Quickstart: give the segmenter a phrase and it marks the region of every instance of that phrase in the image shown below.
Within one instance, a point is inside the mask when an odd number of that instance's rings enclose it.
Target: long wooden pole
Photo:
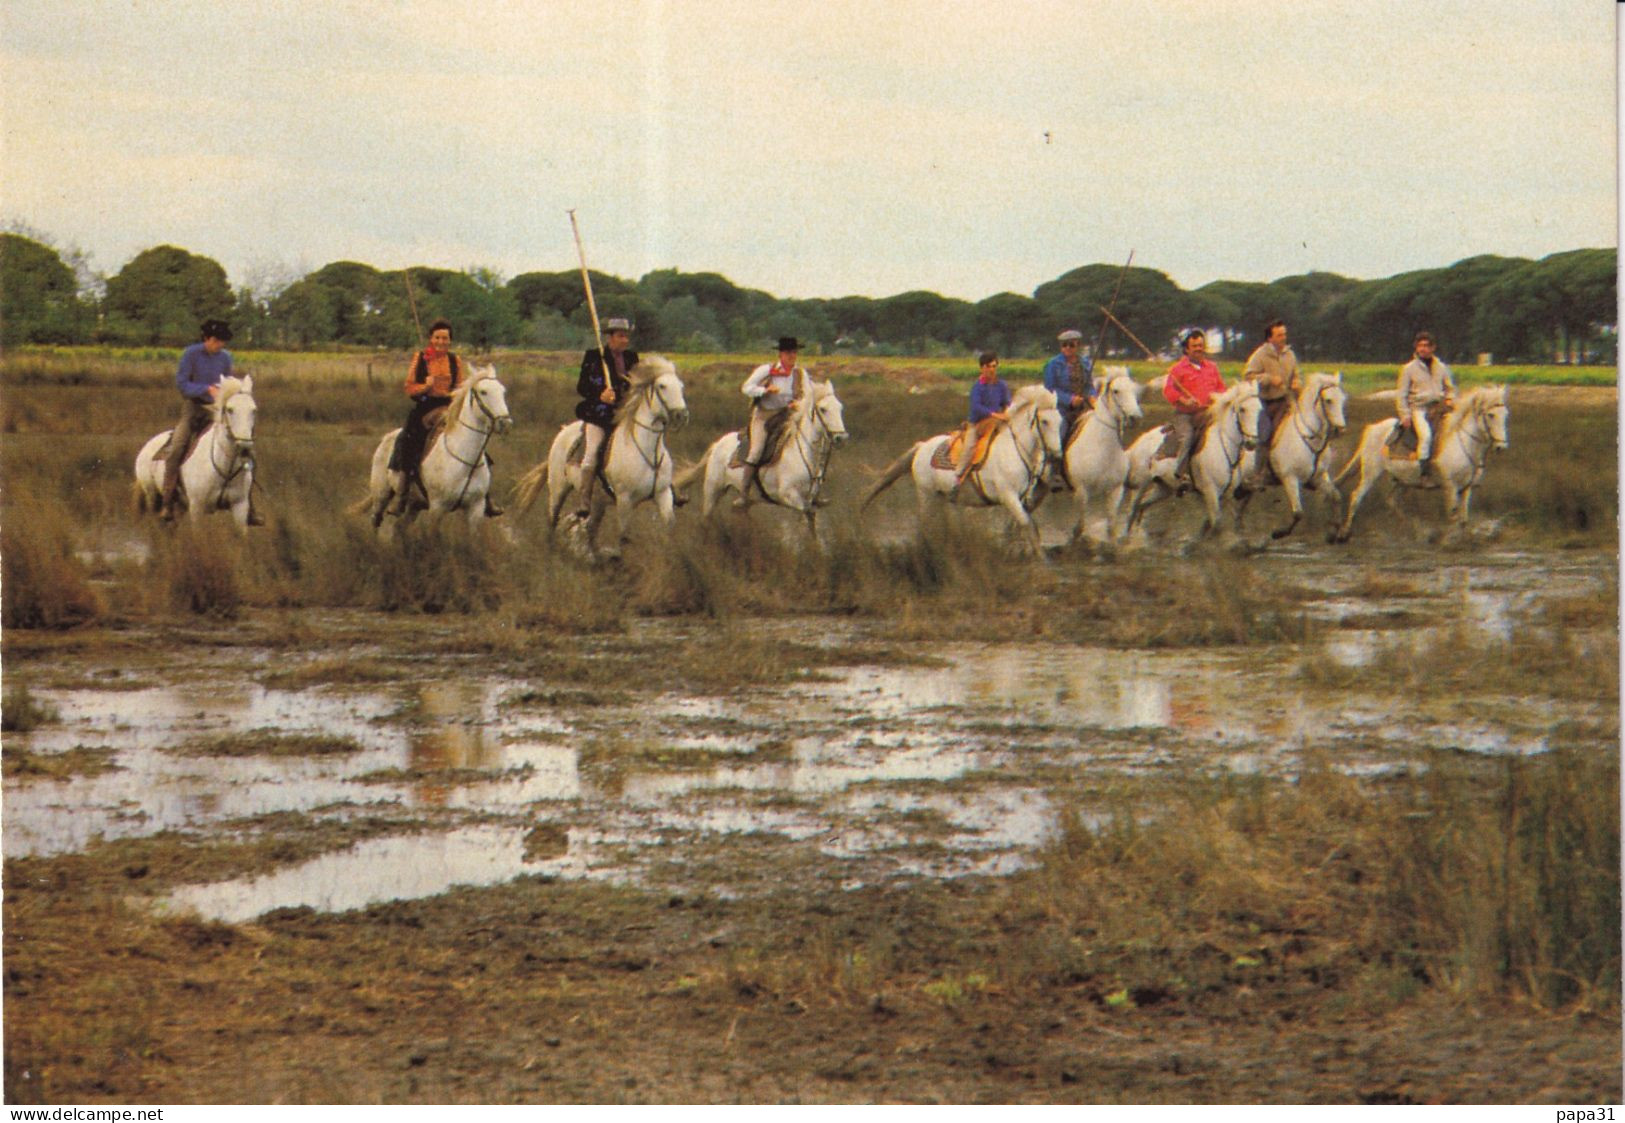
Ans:
[[[409,302],[415,325],[420,346],[425,342],[424,336],[416,304],[410,276],[410,267],[405,267],[403,271]]]
[[[1148,359],[1158,361],[1156,355],[1125,325],[1107,308],[1101,305],[1101,310],[1106,316],[1109,321],[1118,327],[1136,344],[1144,351]]]
[[[600,323],[596,307],[586,260],[574,209],[568,209],[568,213],[577,250],[586,299],[589,310],[595,341],[605,372],[605,383],[613,401],[614,397],[613,382],[610,376],[610,362],[605,352],[600,327]]]
[[[1096,362],[1103,362],[1105,357],[1103,349],[1108,321],[1113,319],[1111,310],[1103,309],[1107,316],[1107,320],[1103,320],[1096,342],[1093,356]],[[1110,309],[1115,309],[1115,303],[1120,293],[1122,284],[1128,269],[1131,265],[1135,250],[1131,249],[1128,259],[1119,274],[1110,304]]]

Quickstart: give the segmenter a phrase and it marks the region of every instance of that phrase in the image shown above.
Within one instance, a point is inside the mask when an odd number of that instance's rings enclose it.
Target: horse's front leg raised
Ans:
[[[665,486],[656,491],[653,499],[661,522],[668,530],[674,525],[675,513],[674,497],[672,488],[669,483]]]

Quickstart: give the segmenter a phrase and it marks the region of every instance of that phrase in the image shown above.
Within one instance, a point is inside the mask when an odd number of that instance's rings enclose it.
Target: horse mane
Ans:
[[[612,426],[619,426],[631,418],[638,405],[650,395],[656,382],[666,374],[676,375],[676,366],[668,359],[659,353],[640,356],[638,363],[626,374],[632,390],[616,404]]]
[[[1506,389],[1504,385],[1485,385],[1473,389],[1462,394],[1457,400],[1455,409],[1447,416],[1444,428],[1448,432],[1454,430],[1460,422],[1467,418],[1484,412],[1503,402]]]
[[[1056,409],[1056,399],[1054,393],[1039,383],[1020,388],[1013,395],[1009,415],[1013,422],[1019,414],[1044,409]]]
[[[1224,391],[1214,396],[1210,402],[1215,409],[1215,414],[1232,410],[1238,406],[1243,398],[1258,396],[1257,383],[1250,380],[1243,379],[1238,381]]]
[[[243,390],[243,380],[232,375],[221,379],[218,385],[220,391],[211,405],[217,416],[223,410],[230,399]]]
[[[488,378],[494,377],[494,368],[490,366],[473,367],[467,379],[453,391],[445,416],[445,424],[448,429],[459,420],[470,392],[476,384]]]

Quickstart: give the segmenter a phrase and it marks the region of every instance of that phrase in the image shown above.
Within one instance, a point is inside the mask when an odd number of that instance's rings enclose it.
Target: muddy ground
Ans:
[[[7,682],[24,681],[46,718],[5,741],[5,1095],[10,1102],[1595,1102],[1621,1099],[1618,996],[1549,1004],[1422,979],[1348,947],[1338,916],[1271,925],[1238,911],[1195,951],[1123,946],[1110,930],[1080,929],[1070,948],[1038,947],[1058,837],[1108,824],[1130,791],[1152,818],[1177,816],[1190,783],[1291,786],[1312,769],[1376,786],[1428,774],[1449,761],[1534,760],[1554,751],[1611,752],[1619,737],[1617,695],[1576,679],[1418,697],[1407,714],[1363,667],[1556,630],[1617,670],[1617,559],[1603,552],[1530,552],[1485,542],[1447,552],[1333,554],[1303,543],[1255,563],[1298,592],[1303,634],[1295,642],[1141,650],[995,636],[984,642],[919,641],[895,621],[795,617],[756,624],[648,619],[597,637],[497,636],[489,619],[351,610],[247,610],[234,620],[5,635]],[[1080,579],[1109,580],[1108,566],[1067,558]]]

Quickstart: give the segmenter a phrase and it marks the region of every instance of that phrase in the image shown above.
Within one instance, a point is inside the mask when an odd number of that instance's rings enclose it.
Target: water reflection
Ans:
[[[586,877],[590,871],[587,856],[567,846],[554,856],[527,855],[527,830],[489,827],[447,833],[377,839],[260,877],[181,888],[158,905],[167,912],[195,912],[205,918],[231,922],[247,921],[275,909],[298,906],[337,912],[388,901],[435,895],[457,886],[481,886],[499,883],[524,874],[546,874],[558,877]]]

